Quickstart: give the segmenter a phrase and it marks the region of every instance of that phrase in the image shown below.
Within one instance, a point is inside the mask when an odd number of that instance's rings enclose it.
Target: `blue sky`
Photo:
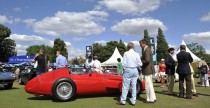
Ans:
[[[51,46],[53,46],[53,42],[55,38],[62,38],[66,43],[70,59],[74,57],[83,56],[85,55],[85,46],[90,45],[93,43],[98,42],[103,44],[109,41],[119,41],[121,38],[126,44],[130,41],[134,42],[138,48],[138,41],[143,38],[143,33],[144,29],[148,29],[150,37],[157,37],[157,30],[159,27],[162,29],[168,43],[172,46],[178,48],[178,47],[183,39],[188,44],[195,42],[203,45],[207,52],[210,53],[210,0],[138,0],[0,0],[0,23],[10,28],[12,32],[10,38],[14,40],[17,44],[16,48],[18,55],[22,55],[26,53],[25,49],[30,46],[44,44]]]

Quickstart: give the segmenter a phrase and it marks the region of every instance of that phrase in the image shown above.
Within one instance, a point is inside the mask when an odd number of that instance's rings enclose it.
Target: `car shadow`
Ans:
[[[10,88],[12,89],[7,89],[3,87],[0,87],[1,92],[2,91],[5,90],[9,91],[8,90],[20,89],[19,88],[15,87]]]
[[[109,95],[105,94],[100,94],[98,95],[82,95],[76,96],[72,99],[70,100],[72,101],[76,101],[76,99],[82,99],[85,98],[83,99],[87,98],[91,98],[106,97],[117,97],[121,94],[107,94]],[[52,96],[38,95],[40,96],[33,95],[33,97],[26,98],[29,100],[52,100]],[[57,101],[52,101],[55,102]]]
[[[45,95],[35,96],[34,94],[34,97],[30,97],[26,99],[31,100],[52,100],[52,97],[50,96],[43,96]]]

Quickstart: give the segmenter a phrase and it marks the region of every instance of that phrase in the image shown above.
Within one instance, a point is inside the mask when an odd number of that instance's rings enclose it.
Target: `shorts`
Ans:
[[[162,76],[166,76],[165,72],[159,72],[159,75]]]

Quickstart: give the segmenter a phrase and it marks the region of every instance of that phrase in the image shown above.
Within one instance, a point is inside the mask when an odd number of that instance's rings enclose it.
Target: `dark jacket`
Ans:
[[[190,63],[194,60],[193,59],[190,54],[191,53],[189,53],[185,51],[181,51],[176,55],[177,57],[178,62],[177,73],[180,74],[191,74],[191,70],[189,64]]]
[[[155,72],[153,62],[152,56],[152,52],[150,48],[148,46],[145,50],[145,52],[143,49],[142,54],[142,55],[141,59],[143,64],[142,67],[142,74],[145,75],[149,75],[154,73]]]
[[[175,61],[170,54],[168,54],[165,59],[166,69],[166,74],[170,75],[174,75],[175,73]]]

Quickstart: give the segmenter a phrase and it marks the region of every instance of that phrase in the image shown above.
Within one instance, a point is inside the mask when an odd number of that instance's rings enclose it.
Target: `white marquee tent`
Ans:
[[[193,59],[193,62],[196,62],[201,60],[201,59],[191,52],[187,46],[186,47],[186,52],[189,52],[191,55]],[[179,48],[178,50],[173,57],[177,62],[176,53],[177,55],[180,51],[180,50]],[[186,43],[184,41],[183,39],[181,45],[186,45]]]
[[[118,48],[116,47],[113,54],[112,55],[108,60],[102,63],[102,66],[108,66],[109,65],[110,66],[117,65],[118,61],[117,62],[117,58],[120,58],[122,63],[123,59],[123,58],[119,52]]]

